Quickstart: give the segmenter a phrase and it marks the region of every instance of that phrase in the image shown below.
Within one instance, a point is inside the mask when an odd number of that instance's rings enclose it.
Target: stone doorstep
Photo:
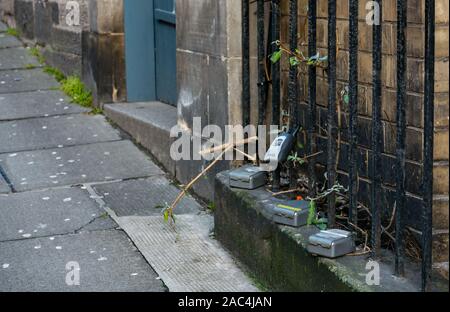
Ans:
[[[395,292],[399,291],[416,292],[420,290],[420,269],[418,265],[406,263],[406,278],[398,278],[393,275],[393,261],[394,257],[391,252],[385,251],[380,262],[381,272],[381,286],[370,286],[366,284],[366,265],[369,260],[366,256],[347,256],[336,259],[329,259],[310,255],[306,249],[308,237],[319,230],[314,227],[303,227],[299,229],[275,224],[272,220],[271,209],[271,195],[262,188],[252,191],[234,189],[229,187],[227,171],[217,175],[215,187],[216,200],[215,221],[216,238],[247,267],[257,280],[270,289],[285,291],[334,291]],[[448,282],[434,271],[433,283],[434,291],[448,291]]]
[[[204,161],[198,161],[184,160],[176,162],[171,159],[170,154],[170,148],[175,139],[170,137],[170,131],[173,126],[177,125],[177,108],[160,102],[140,102],[138,103],[129,103],[107,104],[104,107],[104,112],[107,117],[119,127],[127,133],[132,136],[134,140],[148,150],[163,167],[182,184],[188,183],[201,172],[208,162]],[[205,199],[211,201],[214,199],[214,180],[217,173],[230,168],[228,162],[220,162],[202,179],[193,186],[193,190],[196,194]]]
[[[167,170],[173,175],[175,175],[175,162],[171,160],[170,153],[170,146],[173,141],[170,137],[170,130],[172,126],[176,125],[177,121],[177,113],[176,108],[159,102],[145,102],[141,103],[105,104],[104,109],[105,115],[124,131],[133,137],[133,139],[149,151],[163,166]]]

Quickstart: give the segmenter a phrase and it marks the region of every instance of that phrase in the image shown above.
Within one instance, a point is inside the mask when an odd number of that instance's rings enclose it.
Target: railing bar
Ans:
[[[297,78],[298,71],[297,66],[290,66],[289,74],[288,91],[288,103],[290,111],[292,126],[296,126],[297,122],[298,88],[298,76]],[[298,19],[297,21],[298,7],[297,0],[290,0],[289,27],[289,37],[290,47],[291,51],[295,51],[298,46]]]
[[[298,110],[298,70],[297,66],[290,66],[289,74],[288,91],[288,100],[290,119],[290,127],[293,128],[297,127],[299,125]],[[298,47],[298,5],[297,0],[290,0],[289,21],[289,34],[290,50],[295,51]],[[290,163],[289,168],[290,184],[292,189],[297,186],[296,171],[294,167]]]
[[[309,69],[308,88],[308,100],[309,104],[308,111],[308,145],[307,147],[308,155],[313,155],[316,151],[316,124],[317,120],[316,113],[316,96],[317,90],[316,71],[316,67],[310,65]],[[308,7],[308,54],[311,56],[315,55],[317,50],[317,4],[316,0],[309,0]],[[317,163],[313,157],[308,164],[309,186],[309,194],[312,198],[316,196],[316,181],[317,181],[315,168]]]
[[[242,82],[243,86],[242,91],[242,99],[243,123],[244,127],[250,124],[250,110],[251,112],[250,103],[251,94],[250,91],[250,0],[242,0],[242,65]]]
[[[280,64],[280,62],[272,63],[272,125],[280,125],[280,113],[281,91]],[[280,0],[272,0],[272,32],[271,41],[275,41],[280,40],[280,21],[281,15],[280,4]],[[281,169],[277,168],[274,172],[273,177],[273,183],[272,188],[274,192],[279,191],[280,187],[280,173]],[[274,52],[277,46],[270,42],[273,49],[272,52]]]
[[[358,0],[350,0],[349,7],[349,12],[350,20],[349,25],[350,29],[349,36],[349,114],[350,112],[349,121],[349,196],[349,219],[353,224],[357,224],[358,181],[357,162],[356,156],[357,150],[357,129],[358,107],[358,8],[359,10]]]
[[[373,256],[375,257],[379,256],[381,245],[381,214],[380,201],[381,179],[381,174],[382,170],[381,165],[382,141],[382,123],[381,121],[382,115],[381,111],[382,107],[382,86],[381,82],[382,60],[382,27],[381,23],[382,19],[382,0],[376,0],[380,10],[379,23],[374,22],[373,29],[373,96],[372,119],[372,140],[371,144],[372,148],[372,163],[370,176],[372,181],[371,191],[372,225],[371,245],[372,245]]]
[[[426,0],[425,3],[425,84],[424,109],[424,147],[423,194],[423,210],[422,251],[422,291],[429,290],[431,283],[432,261],[432,243],[433,237],[432,232],[433,222],[432,218],[433,200],[433,177],[434,147],[434,109],[435,57],[435,0]]]
[[[406,198],[405,191],[405,164],[406,126],[406,85],[407,63],[406,31],[407,23],[407,0],[397,0],[397,77],[397,115],[396,119],[397,125],[396,172],[396,183],[397,187],[396,200],[396,224],[395,273],[398,275],[404,275],[404,240],[403,213],[405,210],[405,202]]]
[[[336,136],[337,132],[336,111],[336,56],[337,52],[336,45],[336,0],[328,0],[328,56],[329,60],[328,73],[328,82],[329,86],[328,95],[328,145],[327,150],[328,154],[327,165],[327,172],[328,186],[330,189],[335,186],[336,178]],[[335,202],[336,198],[335,194],[331,194],[328,198],[328,217],[329,227],[335,227]]]
[[[258,58],[258,113],[259,111],[258,120],[258,125],[265,125],[266,109],[266,71],[265,30],[265,0],[257,0],[257,26]]]

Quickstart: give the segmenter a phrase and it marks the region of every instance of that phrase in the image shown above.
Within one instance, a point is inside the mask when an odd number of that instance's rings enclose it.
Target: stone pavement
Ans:
[[[148,156],[109,124],[103,116],[88,114],[88,110],[72,104],[66,96],[57,90],[58,82],[43,72],[39,65],[18,40],[5,34],[5,26],[0,23],[0,291],[209,291],[257,291],[232,259],[210,235],[212,228],[212,217],[191,197],[184,198],[177,212],[177,233],[162,221],[161,206],[175,198],[179,191],[160,168],[154,164]],[[71,285],[74,277],[79,272],[80,285]]]

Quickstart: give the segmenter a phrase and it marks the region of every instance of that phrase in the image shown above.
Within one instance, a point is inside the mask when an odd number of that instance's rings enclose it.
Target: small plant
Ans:
[[[103,110],[102,109],[97,107],[93,107],[89,114],[94,115],[98,115],[103,113]]]
[[[38,47],[36,45],[35,47],[31,47],[29,51],[32,56],[35,56],[40,64],[44,64],[45,63],[45,59],[41,53]]]
[[[309,66],[313,66],[317,67],[326,68],[326,63],[328,60],[328,56],[321,56],[319,52],[315,56],[306,57],[299,49],[295,49],[295,51],[291,51],[287,46],[280,41],[275,41],[274,43],[279,49],[273,53],[270,58],[272,63],[276,63],[280,61],[283,53],[287,54],[289,57],[290,65],[294,67],[299,65],[303,63]]]
[[[18,37],[20,36],[20,32],[17,29],[13,28],[9,28],[6,30],[6,34],[10,35],[11,36]]]
[[[36,66],[32,64],[26,64],[25,67],[25,69],[32,69],[36,68]]]
[[[91,107],[93,100],[91,92],[87,90],[85,86],[81,81],[79,77],[75,76],[70,76],[65,79],[61,81],[61,90],[71,97],[74,103],[76,103],[84,107]]]
[[[210,211],[214,212],[216,208],[216,204],[214,202],[210,202],[207,206],[207,207]]]
[[[55,77],[55,78],[58,82],[62,82],[66,78],[64,74],[58,69],[50,66],[47,66],[43,68],[44,72],[49,74]]]
[[[292,163],[293,163],[294,167],[300,166],[304,164],[305,164],[305,159],[299,156],[297,152],[292,152],[291,155],[288,156],[288,161]]]
[[[312,200],[310,203],[309,209],[309,213],[307,221],[307,225],[312,226],[310,225],[314,225],[317,227],[321,230],[326,230],[328,226],[328,224],[327,226],[328,220],[325,218],[318,218],[317,215],[316,202]]]

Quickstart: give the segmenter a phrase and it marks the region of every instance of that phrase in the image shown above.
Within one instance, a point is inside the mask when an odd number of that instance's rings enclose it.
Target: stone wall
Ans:
[[[1,0],[0,17],[10,26],[18,29],[22,39],[31,45],[37,44],[42,47],[42,51],[47,63],[59,69],[67,75],[74,75],[81,76],[93,93],[96,106],[106,102],[125,100],[125,73],[123,19],[123,9],[122,0],[79,0],[75,1],[63,0]],[[79,22],[74,24],[67,20],[73,10],[72,3],[78,4],[79,10]]]
[[[48,63],[60,69],[66,74],[81,74],[82,53],[81,44],[81,37],[82,29],[87,26],[88,22],[87,0],[76,1],[79,3],[80,15],[79,24],[69,25],[66,20],[66,16],[71,12],[71,7],[67,6],[69,0],[2,0],[2,7],[1,18],[11,26],[18,29],[22,38],[34,44],[37,44],[43,47],[43,53]]]
[[[241,124],[241,10],[240,0],[176,0],[177,20],[177,71],[178,107],[178,124],[182,130],[192,134],[193,130],[193,117],[200,117],[203,125],[217,125],[223,128],[227,124]],[[205,198],[212,200],[214,191],[214,178],[217,173],[229,167],[228,163],[222,162],[207,175],[206,179],[202,179],[194,188],[197,193]],[[183,183],[188,182],[200,172],[208,162],[202,161],[181,161],[177,167],[177,178]],[[200,137],[200,132],[193,134]]]
[[[408,44],[407,103],[407,138],[406,161],[407,178],[406,183],[408,198],[406,215],[408,224],[420,234],[423,147],[424,41],[424,0],[410,0],[408,6],[408,19],[407,40]],[[449,212],[448,191],[449,166],[448,168],[449,152],[448,120],[449,56],[448,43],[449,33],[448,14],[449,4],[447,0],[436,0],[436,84],[435,161],[434,246],[434,259],[436,263],[448,261],[448,232]],[[393,211],[395,197],[396,102],[396,0],[383,1],[383,68],[382,72],[383,96],[383,183],[384,194],[381,199],[387,216]],[[371,152],[370,148],[371,136],[372,92],[372,27],[366,23],[365,0],[360,0],[359,43],[359,101],[358,114],[359,150],[358,157],[359,179],[359,198],[364,204],[369,204],[370,184],[369,171]],[[337,40],[338,44],[337,67],[337,99],[342,98],[339,94],[348,84],[348,36],[349,32],[348,17],[348,1],[337,1]],[[318,70],[317,88],[318,148],[325,152],[318,160],[323,165],[319,168],[323,171],[326,163],[326,128],[328,87],[326,71]],[[342,141],[339,166],[339,181],[347,185],[348,159],[347,131],[348,119],[346,104],[339,101],[343,112],[341,129]],[[327,1],[318,0],[317,45],[321,55],[327,55]],[[308,30],[307,17],[307,0],[299,0],[299,37],[300,49],[307,55]],[[307,66],[301,66],[299,80],[301,122],[306,126],[308,88],[307,81]],[[288,1],[282,1],[283,9],[282,41],[288,42]],[[288,63],[286,58],[283,62],[283,106],[287,109],[286,104]]]
[[[124,34],[123,7],[123,0],[88,0],[89,20],[89,25],[87,29],[83,31],[83,71],[82,73],[83,79],[93,92],[97,107],[105,103],[126,101],[126,86]]]

